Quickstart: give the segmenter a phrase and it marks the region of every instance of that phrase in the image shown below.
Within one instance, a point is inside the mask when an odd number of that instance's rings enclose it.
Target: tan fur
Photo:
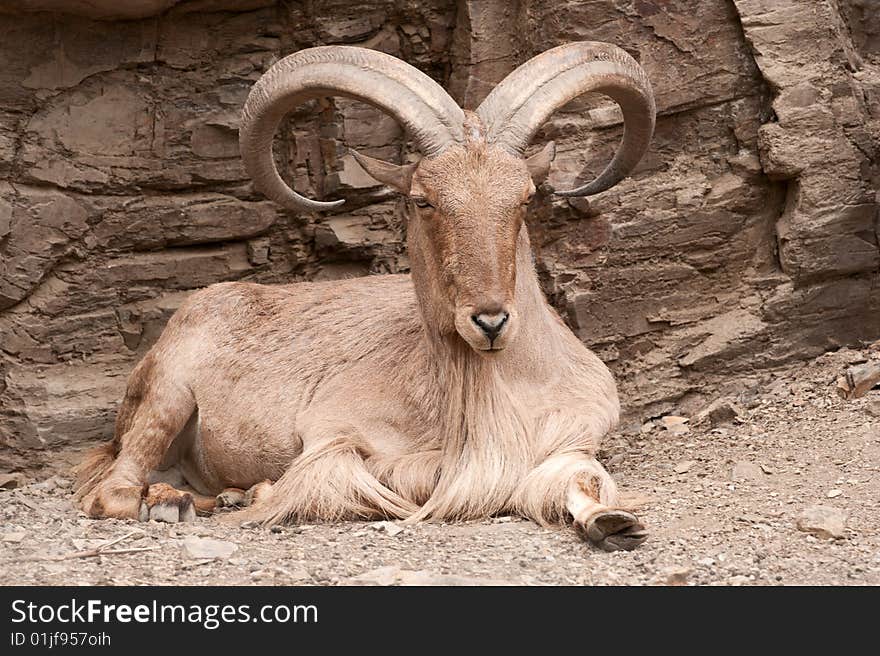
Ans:
[[[484,142],[478,119],[469,114],[471,140],[420,163],[411,176],[410,196],[433,205],[421,209],[408,202],[408,244],[413,274],[277,286],[223,282],[191,295],[171,320],[159,340],[132,375],[120,413],[114,447],[102,447],[80,468],[77,496],[92,516],[136,516],[131,493],[171,451],[193,489],[203,494],[217,494],[227,487],[246,489],[268,479],[276,482],[235,518],[268,522],[334,520],[349,518],[467,519],[516,512],[544,524],[568,521],[592,502],[601,513],[617,504],[616,486],[595,458],[601,438],[618,420],[618,399],[610,372],[568,329],[544,299],[533,264],[524,217],[536,177],[545,176],[553,154],[542,150],[541,161],[526,162]],[[498,306],[511,316],[493,346],[470,319],[473,313]]]

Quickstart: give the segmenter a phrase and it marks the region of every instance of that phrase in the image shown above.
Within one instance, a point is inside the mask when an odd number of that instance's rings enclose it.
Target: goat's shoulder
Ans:
[[[238,375],[277,376],[279,371],[292,375],[309,368],[311,362],[320,362],[322,372],[341,371],[355,362],[398,360],[401,353],[411,353],[416,348],[419,326],[414,295],[408,276],[388,275],[325,282],[267,285],[240,282],[215,284],[191,295],[181,306],[164,331],[156,350],[166,359],[188,362],[189,377],[199,380],[211,379],[206,371],[238,371]]]

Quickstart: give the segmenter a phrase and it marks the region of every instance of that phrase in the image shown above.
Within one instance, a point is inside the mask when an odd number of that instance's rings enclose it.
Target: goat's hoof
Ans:
[[[589,541],[604,551],[633,550],[647,540],[648,534],[643,524],[631,513],[616,509],[601,510],[587,519],[584,523],[578,522],[576,525]]]
[[[246,494],[244,490],[237,488],[227,488],[216,496],[216,504],[218,508],[238,508],[246,505]]]
[[[250,487],[245,494],[245,500],[243,505],[248,506],[264,502],[271,497],[273,490],[273,483],[267,479]]]
[[[196,513],[193,498],[191,494],[178,490],[169,485],[162,483],[150,485],[146,494],[141,501],[139,512],[139,520],[144,521],[152,520],[171,523],[195,521]]]

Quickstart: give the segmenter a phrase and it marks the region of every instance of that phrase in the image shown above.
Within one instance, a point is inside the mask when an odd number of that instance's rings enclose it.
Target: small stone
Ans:
[[[798,529],[821,538],[844,538],[847,515],[844,511],[828,506],[817,505],[805,509],[797,519],[796,525]]]
[[[650,507],[658,500],[654,497],[650,496],[637,492],[622,492],[619,500],[620,506],[630,511],[638,509],[642,509]]]
[[[57,482],[54,476],[49,478],[31,485],[31,490],[37,490],[45,492],[50,492],[55,490],[57,486]]]
[[[2,542],[11,543],[19,543],[23,541],[26,536],[26,532],[22,531],[14,532],[2,534]]]
[[[346,581],[350,585],[371,585],[388,586],[392,585],[415,586],[484,586],[514,585],[508,581],[442,574],[421,570],[415,571],[402,569],[396,566],[385,566],[365,572]]]
[[[404,529],[395,523],[388,521],[373,522],[368,526],[373,530],[385,533],[392,537],[396,536],[404,531]]]
[[[225,559],[232,555],[238,548],[236,544],[231,542],[207,538],[202,538],[191,536],[185,538],[183,541],[184,550],[190,558],[197,559],[216,558]]]
[[[19,472],[9,473],[0,474],[0,489],[15,489],[23,487],[27,484],[27,479],[23,474]]]
[[[735,575],[726,580],[726,584],[730,586],[742,586],[748,584],[752,580],[748,576],[740,575]]]
[[[764,474],[771,475],[775,474],[775,469],[772,468],[761,463],[760,467]]]
[[[247,242],[247,254],[249,262],[256,266],[268,263],[270,251],[270,241],[268,238],[252,239]]]
[[[352,578],[349,582],[353,585],[367,585],[388,586],[393,585],[398,582],[398,576],[401,568],[394,566],[384,566],[363,573]]]
[[[842,495],[843,491],[840,489],[832,489],[826,494],[827,498],[835,498]]]
[[[674,426],[681,425],[687,423],[688,419],[684,417],[672,415],[668,415],[660,418],[659,422],[662,427],[669,429]]]
[[[734,481],[759,481],[763,479],[764,473],[761,468],[761,467],[753,463],[745,461],[740,461],[735,464],[732,471],[731,479]]]
[[[698,425],[707,423],[714,427],[731,422],[743,416],[744,412],[740,406],[731,400],[726,398],[722,398],[714,401],[694,416],[691,423]]]
[[[666,568],[663,572],[663,575],[665,579],[665,584],[671,586],[679,586],[686,585],[688,576],[692,569],[688,567],[675,566]]]
[[[763,519],[761,515],[749,513],[745,513],[735,518],[740,522],[748,523],[754,525],[762,523]]]
[[[690,470],[697,462],[689,459],[688,461],[682,461],[675,465],[674,469],[675,473],[680,474],[684,474],[690,471]]]
[[[868,415],[878,418],[880,418],[880,399],[873,399],[866,405],[865,409]]]
[[[312,576],[307,570],[303,569],[296,569],[291,571],[285,570],[285,576],[293,582],[308,581],[312,580]]]
[[[494,524],[507,523],[516,521],[517,517],[506,515],[508,516],[504,516],[492,517],[490,521]]]
[[[629,436],[633,436],[639,434],[641,431],[641,423],[638,421],[631,421],[622,424],[618,429],[621,434]]]
[[[654,422],[648,421],[641,426],[640,430],[641,434],[647,434],[651,432],[656,426]]]
[[[845,399],[855,399],[865,395],[871,389],[880,384],[880,361],[876,361],[854,366],[848,368],[843,376],[837,379],[837,389],[838,395]]]

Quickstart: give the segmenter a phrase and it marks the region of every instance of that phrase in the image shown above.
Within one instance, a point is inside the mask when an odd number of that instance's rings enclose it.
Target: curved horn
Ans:
[[[652,90],[645,72],[635,60],[623,50],[611,44],[596,42],[576,42],[554,48],[532,58],[507,76],[478,107],[477,113],[486,127],[488,141],[499,145],[520,156],[535,133],[554,111],[580,95],[589,92],[600,92],[614,99],[620,106],[624,119],[624,134],[621,144],[612,160],[595,180],[576,189],[556,193],[563,196],[587,196],[609,189],[630,173],[648,148],[654,130],[656,110]]]
[[[412,137],[421,151],[430,156],[436,155],[452,143],[462,141],[464,114],[452,98],[434,80],[410,65],[392,56],[369,49],[346,46],[325,46],[303,50],[288,56],[274,64],[253,86],[244,106],[239,136],[240,149],[245,166],[257,189],[280,204],[291,209],[326,210],[342,204],[343,200],[324,202],[307,199],[290,188],[279,175],[273,158],[272,145],[274,134],[283,117],[296,106],[316,97],[335,95],[350,97],[374,105],[397,119]]]

